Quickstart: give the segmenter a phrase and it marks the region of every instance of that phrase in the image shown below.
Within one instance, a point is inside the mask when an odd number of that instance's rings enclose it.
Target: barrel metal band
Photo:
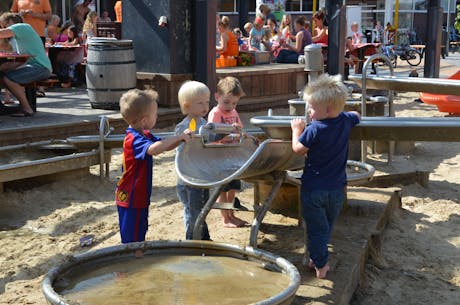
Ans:
[[[97,62],[87,61],[86,65],[111,65],[118,64],[116,65],[125,64],[132,64],[137,62],[133,60],[134,61],[120,61],[114,62],[116,61],[110,62]]]
[[[112,91],[116,92],[121,91],[127,91],[133,89],[137,88],[136,87],[132,87],[130,88],[87,88],[87,90],[92,91]]]
[[[92,45],[88,46],[88,50],[105,51],[118,51],[129,50],[133,50],[133,48],[131,47],[117,47],[95,46],[90,46]]]

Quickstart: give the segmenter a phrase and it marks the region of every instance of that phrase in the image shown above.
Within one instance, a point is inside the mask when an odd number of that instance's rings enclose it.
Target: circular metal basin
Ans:
[[[69,262],[53,268],[47,273],[42,283],[42,290],[49,304],[69,305],[82,304],[100,305],[109,304],[113,305],[130,303],[134,299],[140,304],[290,304],[300,284],[300,276],[298,270],[289,261],[263,250],[220,243],[201,241],[154,241],[150,242],[126,244],[93,251],[71,258]],[[138,249],[144,253],[141,259],[135,258],[134,253]]]

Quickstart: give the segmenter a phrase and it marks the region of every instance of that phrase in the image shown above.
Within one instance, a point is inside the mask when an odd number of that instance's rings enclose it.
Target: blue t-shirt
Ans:
[[[18,23],[12,25],[8,27],[14,34],[14,41],[13,46],[18,54],[28,54],[32,56],[27,62],[29,64],[35,66],[39,65],[46,68],[51,71],[51,63],[46,53],[44,48],[43,43],[40,37],[30,25],[25,23]]]
[[[150,203],[150,199],[152,188],[152,175],[153,157],[147,153],[149,146],[162,138],[155,137],[148,130],[142,133],[130,127],[126,130],[126,134],[123,145],[123,173],[117,185],[116,194],[116,202],[118,206],[129,208],[147,208]]]
[[[265,33],[265,29],[263,28],[259,31],[254,27],[253,27],[250,32],[251,37],[250,46],[259,50],[261,49],[261,44]]]
[[[356,114],[347,112],[341,112],[338,117],[311,122],[298,139],[305,147],[309,148],[302,177],[302,184],[303,188],[309,191],[316,190],[332,190],[341,188],[346,185],[346,165],[348,157],[348,151],[349,135],[352,127],[359,123],[359,119]]]

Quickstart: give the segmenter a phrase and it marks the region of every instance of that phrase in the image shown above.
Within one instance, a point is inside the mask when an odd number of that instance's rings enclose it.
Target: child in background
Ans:
[[[72,23],[68,22],[62,26],[62,27],[60,31],[56,36],[54,40],[54,43],[63,43],[67,41],[68,41],[67,31],[70,26],[72,26]]]
[[[307,228],[308,250],[310,256],[309,267],[316,270],[316,278],[325,278],[329,270],[328,259],[328,245],[335,220],[339,214],[345,197],[345,190],[347,181],[346,172],[346,165],[348,157],[348,149],[349,135],[352,128],[359,123],[360,115],[356,111],[342,112],[348,95],[348,91],[340,75],[330,76],[324,73],[315,81],[308,84],[304,91],[304,100],[309,103],[309,112],[312,122],[305,129],[305,122],[301,119],[295,119],[291,120],[292,136],[292,148],[295,153],[302,155],[307,155],[301,181],[301,195],[302,213]]]
[[[240,29],[238,28],[234,28],[233,30],[233,34],[234,34],[238,42],[238,46],[241,47],[242,43],[243,45],[242,33]]]
[[[260,17],[256,17],[254,22],[254,26],[251,30],[249,34],[249,44],[250,50],[258,51],[265,50],[265,48],[263,44],[264,40],[265,33],[265,29],[263,28],[264,24],[264,20]]]
[[[195,122],[196,130],[207,123],[204,117],[209,110],[210,90],[205,84],[195,81],[187,81],[179,88],[178,97],[181,111],[186,117],[176,126],[175,131],[176,135],[179,135],[189,128],[192,118]],[[209,190],[186,185],[180,178],[177,185],[177,194],[184,207],[184,223],[187,241],[193,239],[193,231],[194,225],[202,209],[209,198]],[[207,224],[204,222],[202,227],[201,240],[210,240],[210,237]]]
[[[188,141],[191,137],[190,131],[186,130],[181,134],[164,140],[151,134],[150,129],[154,128],[157,118],[158,102],[158,93],[152,90],[146,90],[132,89],[122,95],[120,99],[120,112],[124,120],[129,124],[123,144],[123,173],[117,185],[115,196],[118,210],[120,232],[122,243],[127,243],[144,241],[148,226],[148,217],[152,184],[152,176],[153,156],[174,149],[183,141]],[[136,257],[142,257],[142,250],[136,250]]]
[[[208,116],[208,121],[211,122],[225,124],[230,124],[234,126],[235,130],[239,130],[243,128],[243,125],[239,117],[238,113],[235,109],[240,98],[245,94],[239,81],[239,80],[234,77],[225,77],[218,82],[215,97],[217,104],[210,112]],[[234,203],[234,206],[239,206],[239,201],[235,194],[236,191],[241,189],[241,184],[240,180],[233,180],[225,187],[217,199],[217,203]],[[245,226],[247,222],[235,216],[233,210],[221,210],[221,214],[223,218],[224,226],[227,227],[233,228]]]
[[[361,32],[359,30],[359,25],[357,22],[353,22],[351,25],[351,29],[353,33],[352,36],[352,43],[355,44],[359,44],[363,43],[363,36]]]
[[[84,52],[83,48],[73,48],[75,49],[68,50],[64,52],[59,52],[56,58],[56,62],[58,66],[58,71],[57,75],[61,83],[61,87],[68,88],[72,86],[72,84],[78,81],[76,73],[76,65],[82,62],[84,57]],[[80,46],[80,40],[79,33],[77,27],[71,25],[67,30],[67,34],[68,40],[65,42],[59,44],[66,46]]]
[[[249,39],[249,35],[253,27],[253,24],[251,22],[247,22],[246,24],[245,22],[244,29],[247,34],[248,35],[243,37],[247,40]]]

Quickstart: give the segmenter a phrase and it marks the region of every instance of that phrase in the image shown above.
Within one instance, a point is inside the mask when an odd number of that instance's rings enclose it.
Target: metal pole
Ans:
[[[427,13],[427,17],[426,28],[427,32],[425,54],[424,77],[429,78],[438,78],[439,76],[440,59],[441,51],[442,29],[442,9],[440,6],[440,0],[430,0],[428,4]]]
[[[327,11],[329,18],[329,23],[328,27],[329,31],[328,39],[327,62],[327,71],[329,75],[342,74],[343,76],[344,68],[345,40],[346,36],[346,14],[345,7],[342,8],[341,1],[327,1]]]
[[[391,62],[388,57],[380,53],[378,53],[369,57],[366,61],[363,66],[362,75],[362,95],[361,114],[362,118],[366,116],[367,91],[367,85],[366,85],[368,66],[376,59],[380,59],[384,61],[389,68],[391,77],[394,75],[394,70]],[[361,141],[361,161],[366,163],[367,155],[367,141]],[[393,103],[393,91],[389,89],[388,93],[389,97],[389,116],[394,116],[395,114]],[[394,147],[394,141],[389,141],[388,159],[388,163],[390,163],[392,158]]]
[[[238,24],[241,31],[245,31],[244,28],[245,23],[249,20],[249,14],[248,16],[249,10],[249,1],[243,0],[236,0],[237,4],[238,20]],[[249,33],[246,34],[249,35]]]
[[[193,68],[195,80],[205,83],[211,91],[211,95],[212,97],[216,87],[216,77],[215,60],[216,56],[215,47],[216,43],[215,40],[217,4],[217,1],[194,0],[193,3],[193,9],[192,26],[195,30],[193,32],[193,48],[195,51],[193,54]]]
[[[450,12],[451,0],[448,0],[447,5],[448,3],[447,16],[446,26],[447,36],[445,48],[446,50],[446,56],[448,56],[450,44],[449,34],[450,30]]]

